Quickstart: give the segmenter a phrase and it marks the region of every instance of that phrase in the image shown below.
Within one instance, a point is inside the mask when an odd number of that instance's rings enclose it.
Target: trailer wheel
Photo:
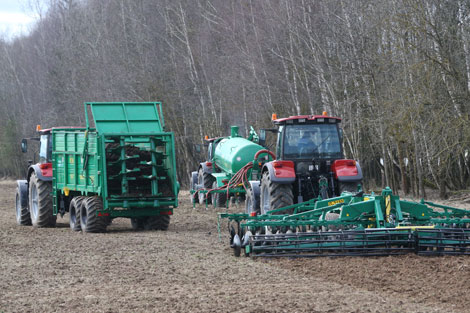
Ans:
[[[76,196],[78,197],[74,197],[70,203],[69,208],[69,220],[70,228],[74,231],[79,231],[81,230],[80,221],[80,214],[83,203],[83,201],[87,198],[82,196]]]
[[[144,228],[145,218],[131,218],[131,223],[132,229],[136,231],[139,230],[143,230]]]
[[[33,226],[38,227],[54,227],[56,223],[56,216],[53,215],[52,196],[52,184],[51,182],[39,180],[34,172],[33,172],[30,178],[29,185],[29,200],[31,221]]]
[[[210,190],[212,187],[214,180],[215,180],[213,176],[209,173],[204,172],[203,168],[200,168],[198,174],[198,181],[199,185],[203,186],[205,190]],[[202,205],[205,203],[206,198],[206,194],[202,193],[198,193],[198,196],[199,204]],[[207,200],[208,204],[212,203],[211,202],[211,200],[210,196]]]
[[[170,220],[170,216],[168,215],[160,215],[158,221],[157,226],[159,230],[165,231],[169,228]]]
[[[81,228],[83,232],[97,233],[101,232],[105,232],[108,222],[106,217],[100,216],[97,215],[97,211],[102,210],[103,206],[102,201],[100,197],[94,196],[85,199],[80,210],[80,220]]]
[[[220,207],[218,208],[225,207],[226,205],[227,199],[226,190],[224,193],[212,192],[210,197],[210,201],[211,201],[213,205],[215,202],[216,206],[214,207]],[[215,180],[212,185],[212,189],[216,189],[218,188],[217,183]]]
[[[18,225],[31,225],[31,220],[30,213],[27,206],[28,205],[22,206],[21,201],[20,191],[17,187],[16,194],[16,218]]]
[[[265,172],[262,177],[260,194],[260,206],[261,214],[266,214],[268,211],[291,205],[293,204],[293,195],[292,188],[291,184],[280,184],[272,182],[270,178],[269,172]]]

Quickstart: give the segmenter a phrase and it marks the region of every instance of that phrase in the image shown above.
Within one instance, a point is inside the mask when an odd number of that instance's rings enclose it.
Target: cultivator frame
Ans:
[[[388,188],[383,189],[380,195],[359,193],[355,194],[345,192],[341,196],[324,200],[319,198],[270,211],[266,214],[260,215],[240,213],[219,213],[219,234],[221,219],[228,219],[229,228],[231,235],[230,243],[237,257],[243,247],[246,255],[252,256],[275,257],[283,256],[294,257],[337,256],[374,256],[403,254],[412,252],[423,255],[470,254],[470,211],[425,201],[417,202],[402,200]]]

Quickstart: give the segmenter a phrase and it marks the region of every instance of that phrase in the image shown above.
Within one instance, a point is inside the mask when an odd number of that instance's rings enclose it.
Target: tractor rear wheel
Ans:
[[[226,193],[226,191],[223,192],[225,193],[213,192],[210,194],[210,199],[212,204],[216,204],[214,206],[219,208],[227,206],[226,205],[227,198]],[[217,183],[215,180],[212,185],[212,189],[216,189],[218,188]]]
[[[39,179],[34,172],[33,172],[30,178],[29,185],[29,201],[31,221],[33,226],[38,227],[54,227],[56,224],[56,216],[53,215],[52,196],[52,183],[48,181],[43,181]]]
[[[69,220],[70,228],[74,231],[79,231],[81,230],[80,221],[80,214],[83,203],[83,202],[86,198],[87,197],[79,196],[75,196],[70,203],[69,208]]]
[[[198,183],[203,186],[205,190],[210,190],[212,187],[214,180],[213,176],[209,173],[204,172],[203,168],[200,168],[198,174]],[[206,197],[207,194],[203,193],[199,193],[198,196],[199,204],[203,205],[205,203]],[[211,198],[209,196],[207,200],[208,204],[212,203],[211,202]]]
[[[30,213],[28,209],[27,205],[23,207],[21,203],[20,191],[17,187],[16,194],[16,218],[18,225],[31,225],[31,220]]]
[[[85,232],[96,233],[105,232],[108,224],[109,223],[107,218],[103,216],[98,216],[97,211],[103,210],[103,206],[101,198],[96,196],[94,196],[85,199],[80,210],[80,222],[82,231]]]
[[[262,178],[260,190],[261,195],[260,196],[261,203],[260,204],[261,214],[266,214],[268,211],[291,205],[293,204],[293,193],[291,184],[282,184],[276,183],[271,181],[269,172],[265,172]]]

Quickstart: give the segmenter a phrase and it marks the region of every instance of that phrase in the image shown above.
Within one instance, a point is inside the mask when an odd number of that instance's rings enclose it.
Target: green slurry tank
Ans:
[[[248,138],[241,137],[238,133],[238,126],[231,126],[231,135],[227,137],[206,138],[208,152],[206,161],[199,164],[198,171],[191,172],[191,192],[193,204],[197,201],[201,204],[207,203],[211,203],[217,206],[225,206],[228,200],[227,195],[245,198],[246,188],[240,182],[248,180],[253,176],[257,175],[257,167],[252,167],[253,162],[258,155],[264,158],[273,159],[270,155],[265,154],[266,151],[264,147],[258,144],[259,138],[255,131],[251,128]],[[242,180],[241,173],[244,168],[246,169]]]
[[[256,153],[264,148],[258,144],[242,137],[230,136],[219,141],[215,148],[214,155],[214,162],[223,172],[232,175],[236,173],[244,166],[253,160]]]
[[[29,138],[40,141],[40,163],[28,166],[26,179],[17,181],[16,208],[18,224],[40,227],[49,227],[55,225],[57,215],[70,214],[70,228],[87,232],[103,232],[113,219],[119,217],[130,218],[133,229],[164,230],[168,228],[173,209],[178,206],[179,185],[176,175],[174,134],[166,131],[160,102],[116,102],[98,103],[85,103],[86,127],[58,127],[42,130],[38,128],[38,138]],[[27,152],[27,139],[22,140],[22,151]],[[88,112],[92,116],[94,123],[88,118]]]

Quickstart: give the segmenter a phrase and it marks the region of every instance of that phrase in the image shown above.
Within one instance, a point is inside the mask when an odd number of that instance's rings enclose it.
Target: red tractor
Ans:
[[[48,227],[55,226],[56,222],[56,217],[53,213],[52,196],[52,165],[51,160],[52,154],[51,129],[47,129],[41,130],[39,125],[37,129],[39,136],[28,140],[39,141],[39,162],[34,164],[31,160],[27,169],[25,180],[17,180],[16,203],[16,215],[17,223],[21,225],[32,225],[38,227]],[[21,148],[23,152],[27,152],[27,139],[22,139]]]
[[[344,159],[342,144],[342,131],[339,126],[341,119],[336,117],[329,117],[324,111],[323,115],[311,115],[293,116],[279,119],[273,114],[273,122],[278,128],[260,130],[260,144],[266,145],[266,131],[277,133],[276,150],[276,160],[264,163],[261,168],[261,173],[252,173],[253,180],[249,181],[246,203],[246,212],[250,214],[254,213],[263,214],[271,210],[306,201],[320,196],[323,199],[329,198],[340,195],[344,191],[356,192],[361,190],[363,177],[360,165],[354,160]]]

